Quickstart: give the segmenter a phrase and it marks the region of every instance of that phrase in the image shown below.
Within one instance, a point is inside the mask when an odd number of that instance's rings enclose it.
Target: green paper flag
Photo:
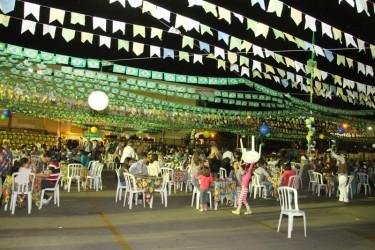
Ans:
[[[79,67],[81,68],[86,67],[86,60],[82,58],[72,57],[71,56],[71,61],[70,65],[75,67]]]
[[[100,61],[98,60],[92,59],[88,59],[87,62],[87,67],[90,68],[99,69],[100,67]]]
[[[56,54],[55,58],[56,62],[56,63],[65,65],[69,64],[69,56],[62,55]]]

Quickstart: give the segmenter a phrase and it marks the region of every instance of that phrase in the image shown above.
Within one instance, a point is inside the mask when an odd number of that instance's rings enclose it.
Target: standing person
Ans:
[[[221,165],[221,154],[218,149],[217,147],[213,146],[212,148],[211,146],[211,151],[209,156],[208,159],[209,167],[212,174],[213,178],[217,178],[218,176]]]
[[[232,213],[236,214],[240,214],[240,211],[243,203],[245,205],[247,210],[244,214],[246,214],[247,215],[252,213],[249,205],[247,202],[246,198],[247,196],[249,183],[252,176],[251,171],[252,173],[252,169],[255,163],[251,163],[250,167],[247,170],[247,172],[245,176],[243,176],[241,183],[241,187],[242,187],[240,195],[238,201],[238,205],[236,210],[232,211]]]
[[[195,176],[195,178],[200,180],[200,201],[201,207],[199,211],[202,212],[208,211],[207,210],[207,196],[210,183],[213,182],[213,178],[208,167],[204,167],[201,169],[201,173],[200,176],[197,170]]]
[[[87,139],[84,143],[84,147],[83,145],[85,152],[87,152],[87,153],[89,157],[91,156],[92,148],[92,142],[89,140],[91,139]]]
[[[127,145],[122,151],[121,157],[120,160],[121,165],[123,165],[126,158],[130,158],[134,159],[136,158],[136,154],[134,149],[133,146],[133,142],[129,141],[127,144]]]
[[[5,177],[5,175],[8,170],[9,166],[11,166],[12,161],[12,157],[11,152],[7,149],[6,145],[5,147],[0,146],[0,177],[4,175]]]
[[[118,165],[119,167],[123,151],[125,147],[125,143],[123,142],[121,142],[116,148],[113,154],[114,159],[116,163],[116,165]]]
[[[99,144],[97,140],[93,140],[92,143],[92,155],[91,155],[93,160],[98,160],[98,152]]]
[[[228,146],[227,145],[224,149],[224,152],[222,157],[223,159],[227,157],[229,158],[230,162],[231,165],[235,160],[233,152],[229,150]]]
[[[346,189],[348,178],[348,169],[347,162],[344,156],[344,154],[342,151],[339,155],[332,151],[332,149],[327,150],[331,152],[331,156],[337,160],[338,172],[338,178],[339,184],[338,188],[340,193],[339,200],[341,202],[345,202],[345,203],[349,202],[347,188]]]
[[[54,188],[56,184],[56,182],[60,174],[60,167],[58,162],[55,158],[53,152],[47,152],[43,154],[43,159],[46,164],[47,162],[47,169],[46,173],[37,173],[36,176],[38,177],[42,177],[41,190],[48,188]],[[43,198],[41,196],[43,204],[48,204],[52,198],[52,196],[47,195],[46,191]]]

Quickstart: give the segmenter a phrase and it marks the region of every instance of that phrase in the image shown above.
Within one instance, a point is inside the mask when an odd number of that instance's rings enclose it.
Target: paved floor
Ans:
[[[104,184],[103,191],[97,192],[93,191],[79,192],[73,187],[70,193],[61,189],[61,204],[59,208],[51,203],[38,210],[35,206],[29,216],[26,209],[17,209],[14,216],[0,208],[0,249],[135,249],[175,249],[274,249],[375,249],[375,199],[373,194],[367,197],[362,194],[358,195],[348,204],[339,203],[335,198],[313,196],[305,190],[300,191],[299,198],[300,208],[307,213],[307,238],[303,234],[303,219],[296,218],[291,240],[287,238],[287,218],[283,219],[280,233],[276,232],[280,211],[278,204],[275,200],[250,199],[253,215],[235,215],[231,213],[232,208],[226,205],[219,205],[218,210],[201,213],[190,206],[191,194],[180,192],[169,197],[167,209],[160,204],[160,196],[155,197],[153,209],[139,205],[131,210],[114,201],[117,182],[114,177],[114,172],[104,172]]]

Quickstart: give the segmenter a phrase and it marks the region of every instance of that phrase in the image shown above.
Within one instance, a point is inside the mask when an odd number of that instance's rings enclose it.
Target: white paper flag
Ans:
[[[124,36],[125,34],[125,26],[126,26],[124,22],[114,21],[113,20],[112,27],[113,27],[112,30],[113,30],[112,33],[114,33],[118,31],[119,29],[123,34]]]
[[[161,52],[160,47],[151,45],[150,48],[150,57],[154,56],[154,55],[158,57],[161,57]]]
[[[55,38],[56,28],[56,26],[46,25],[48,24],[43,24],[43,35],[50,34],[53,39]]]
[[[106,47],[111,48],[111,38],[106,36],[99,36],[99,47],[103,45],[108,46]]]
[[[106,19],[97,17],[93,17],[93,29],[95,29],[99,27],[104,31],[106,32]]]
[[[50,10],[49,23],[50,23],[56,20],[61,24],[63,25],[64,24],[65,12],[65,11],[60,9],[50,8]]]
[[[24,18],[30,14],[31,14],[35,17],[37,21],[39,21],[40,9],[40,5],[35,4],[26,2],[24,2]]]
[[[199,54],[194,54],[193,61],[193,63],[199,62],[200,63],[203,65],[203,56]]]
[[[22,20],[21,34],[27,31],[30,31],[34,36],[36,26],[36,22],[27,20]]]

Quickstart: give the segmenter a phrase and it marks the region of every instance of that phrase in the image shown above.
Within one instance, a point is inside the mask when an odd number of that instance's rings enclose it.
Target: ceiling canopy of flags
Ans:
[[[270,0],[242,0],[230,1],[208,0],[81,0],[50,1],[44,0],[0,0],[0,106],[13,112],[78,124],[84,127],[95,126],[109,130],[142,130],[151,132],[191,130],[211,130],[247,134],[258,133],[262,123],[270,128],[272,139],[306,139],[316,133],[329,138],[341,137],[348,140],[365,141],[374,138],[374,131],[367,128],[375,125],[375,87],[374,80],[375,36],[375,10],[373,1],[363,0],[314,1]],[[110,104],[104,111],[93,111],[88,104],[88,96],[95,91],[106,92]],[[341,131],[343,122],[349,125]]]

